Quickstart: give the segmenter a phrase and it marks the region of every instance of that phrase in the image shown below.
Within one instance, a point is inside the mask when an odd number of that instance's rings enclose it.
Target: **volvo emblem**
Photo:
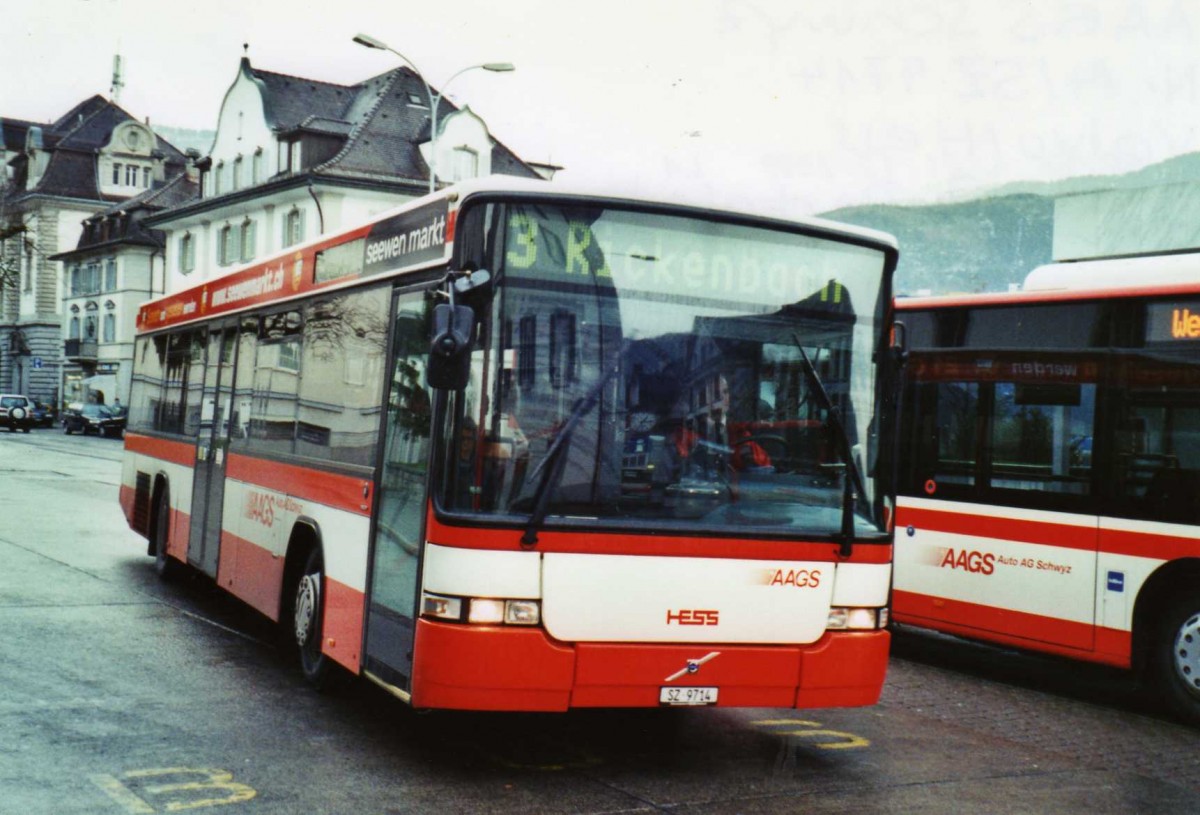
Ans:
[[[684,668],[665,678],[664,682],[671,682],[687,674],[693,674],[697,673],[702,665],[719,656],[721,652],[712,652],[700,658],[694,659],[688,659]]]

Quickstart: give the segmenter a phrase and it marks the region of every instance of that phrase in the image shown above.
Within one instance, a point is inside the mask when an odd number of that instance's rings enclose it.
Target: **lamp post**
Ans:
[[[468,66],[451,75],[442,85],[442,90],[435,95],[420,69],[408,58],[383,42],[363,33],[360,33],[353,37],[353,42],[368,48],[388,51],[400,58],[413,70],[422,81],[430,103],[431,115],[431,123],[429,192],[434,193],[436,182],[437,144],[437,112],[446,88],[453,79],[470,70],[481,69],[493,72],[510,72],[515,70],[515,66],[506,62],[494,62]]]

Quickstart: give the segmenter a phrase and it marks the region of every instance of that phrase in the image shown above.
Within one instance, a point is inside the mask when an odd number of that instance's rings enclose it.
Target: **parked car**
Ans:
[[[55,419],[55,413],[53,407],[46,403],[36,401],[33,409],[34,421],[34,426],[39,427],[52,427]]]
[[[27,433],[35,425],[34,410],[35,402],[27,396],[0,394],[0,426],[7,427],[10,432],[14,432],[18,429]]]
[[[62,418],[62,422],[65,433],[81,432],[86,435],[93,432],[110,437],[123,437],[126,423],[125,415],[117,415],[108,406],[96,404],[84,404],[77,409],[64,411]]]

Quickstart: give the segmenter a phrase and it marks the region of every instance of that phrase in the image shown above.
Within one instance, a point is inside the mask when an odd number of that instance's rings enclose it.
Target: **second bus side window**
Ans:
[[[1095,384],[1049,384],[1021,382],[998,382],[994,387],[991,444],[992,463],[990,485],[997,489],[1035,490],[1061,494],[1084,495],[1090,492],[1091,455],[1096,389]]]

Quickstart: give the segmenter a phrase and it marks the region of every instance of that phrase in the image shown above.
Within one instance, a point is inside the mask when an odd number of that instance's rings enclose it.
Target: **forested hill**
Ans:
[[[896,293],[915,293],[926,290],[935,294],[1008,290],[1010,284],[1021,283],[1029,270],[1051,260],[1054,202],[1056,197],[1103,190],[1128,189],[1200,181],[1200,151],[1176,156],[1124,174],[1080,176],[1047,182],[1031,181],[1010,183],[984,192],[972,200],[923,206],[871,205],[848,207],[822,214],[826,217],[894,233],[902,253],[896,281]]]
[[[1054,199],[1028,193],[986,198],[957,203],[919,206],[869,205],[844,208],[821,214],[825,218],[873,228],[893,234],[900,244],[900,257],[895,286],[896,294],[932,293],[937,294],[1007,290],[1011,284],[1020,283],[1032,268],[1051,261]]]

